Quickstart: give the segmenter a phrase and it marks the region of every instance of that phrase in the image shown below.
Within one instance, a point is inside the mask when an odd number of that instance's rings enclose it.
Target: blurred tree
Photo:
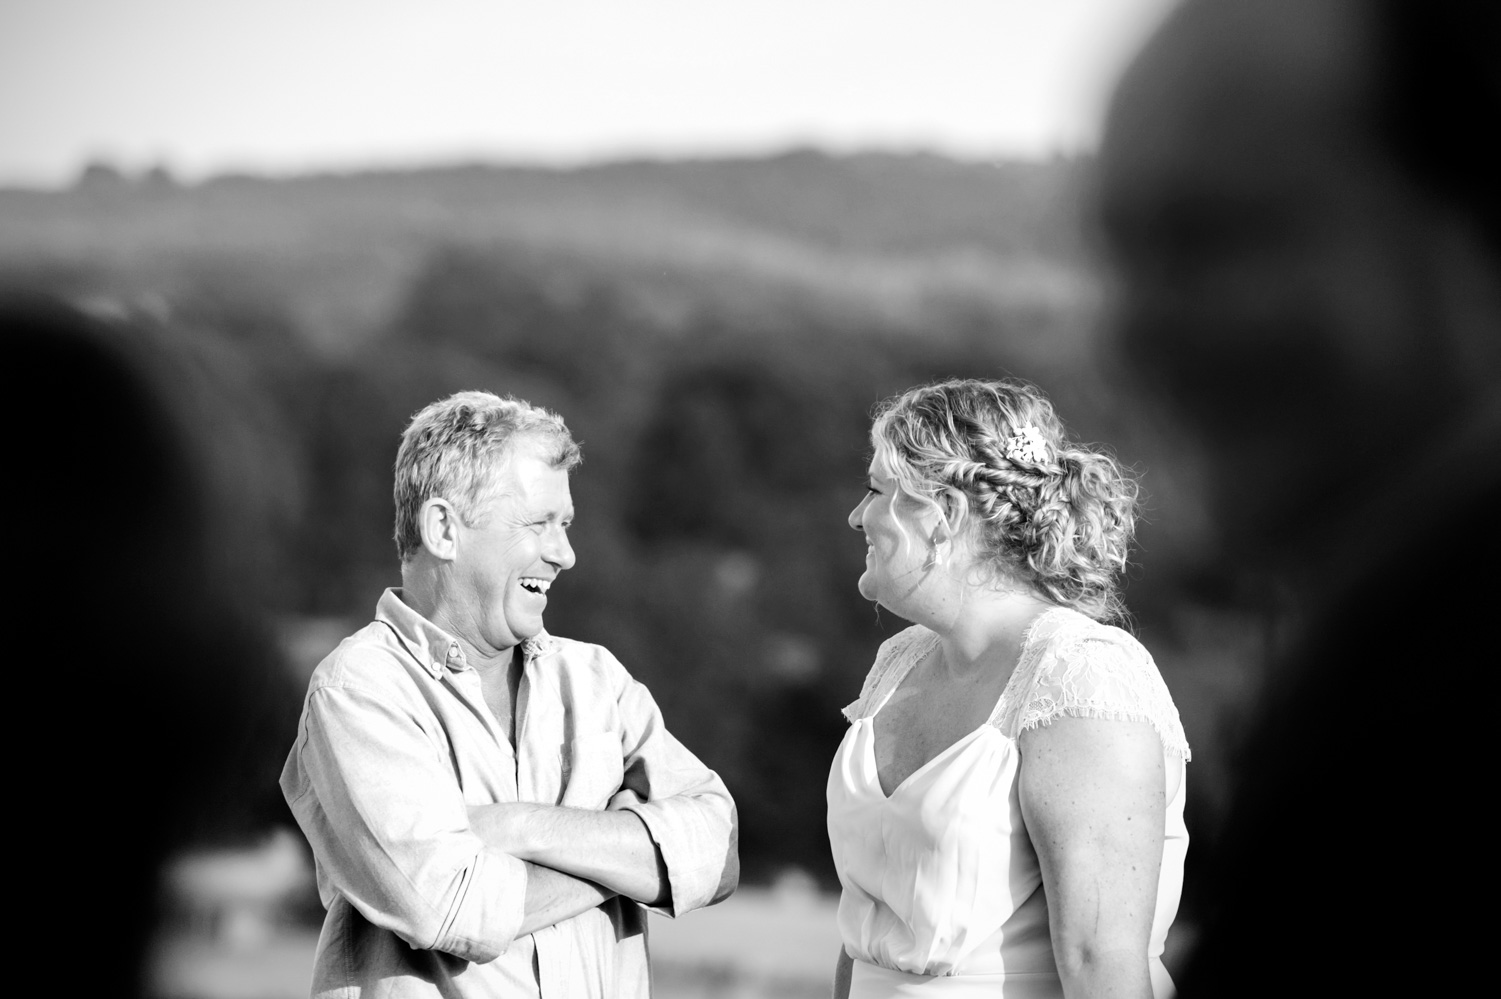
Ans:
[[[128,187],[127,177],[113,164],[100,160],[92,160],[84,166],[75,183],[75,190],[97,194],[114,194],[122,192]]]
[[[650,333],[625,311],[606,283],[563,257],[529,261],[518,251],[455,246],[435,251],[414,282],[395,325],[396,336],[425,344],[441,344],[496,363],[509,372],[554,378],[578,392],[609,390],[609,386],[631,381],[637,365],[634,359],[650,348]]]

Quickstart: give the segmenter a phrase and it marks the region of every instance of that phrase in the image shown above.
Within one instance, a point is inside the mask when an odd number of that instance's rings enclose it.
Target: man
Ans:
[[[1483,815],[1488,757],[1490,633],[1501,553],[1493,520],[1501,504],[1501,157],[1486,124],[1501,120],[1501,41],[1496,6],[1441,0],[1190,0],[1176,11],[1121,82],[1101,157],[1104,226],[1121,280],[1121,341],[1134,365],[1202,436],[1225,562],[1240,579],[1281,595],[1279,631],[1289,636],[1242,754],[1224,834],[1200,895],[1208,901],[1199,944],[1180,983],[1184,996],[1346,995],[1463,995],[1473,990],[1469,960],[1491,942],[1472,906],[1492,849]]]
[[[738,875],[733,802],[721,781],[668,733],[652,697],[604,648],[547,635],[542,626],[550,586],[576,560],[566,532],[573,517],[568,475],[581,456],[562,420],[546,410],[481,392],[464,392],[435,403],[418,413],[404,433],[395,469],[396,539],[404,585],[381,596],[374,622],[348,638],[320,664],[312,677],[297,741],[282,773],[282,789],[313,849],[326,918],[316,957],[313,995],[527,997],[648,996],[646,907],[674,915],[718,901],[734,890]]]

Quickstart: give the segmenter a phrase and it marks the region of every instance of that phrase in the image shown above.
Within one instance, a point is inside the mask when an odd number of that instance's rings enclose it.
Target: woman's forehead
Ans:
[[[891,453],[885,448],[878,448],[870,460],[868,471],[871,477],[889,480],[894,480],[900,477],[896,472],[894,462],[900,462],[901,458]]]

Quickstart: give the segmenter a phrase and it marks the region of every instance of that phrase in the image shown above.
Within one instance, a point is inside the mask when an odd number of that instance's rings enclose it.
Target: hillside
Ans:
[[[1078,163],[971,165],[929,156],[868,155],[843,157],[795,151],[771,159],[618,163],[567,170],[474,166],[411,172],[269,179],[223,177],[192,186],[93,177],[64,192],[0,191],[0,272],[96,294],[181,298],[208,289],[258,299],[322,350],[338,353],[378,335],[433,258],[463,247],[502,252],[560,297],[577,293],[578,284],[609,284],[655,328],[684,333],[706,312],[750,322],[783,322],[810,309],[849,321],[943,328],[933,312],[1078,314],[1095,303],[1094,287],[1079,259],[1073,204],[1082,169]],[[1054,328],[1065,342],[1026,344],[1028,356],[1078,351],[1078,329]]]

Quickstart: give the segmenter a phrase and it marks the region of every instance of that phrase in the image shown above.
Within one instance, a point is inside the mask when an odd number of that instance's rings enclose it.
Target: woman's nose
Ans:
[[[848,517],[847,521],[850,527],[857,530],[863,530],[862,521],[863,511],[869,499],[868,494],[853,508]]]

